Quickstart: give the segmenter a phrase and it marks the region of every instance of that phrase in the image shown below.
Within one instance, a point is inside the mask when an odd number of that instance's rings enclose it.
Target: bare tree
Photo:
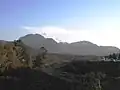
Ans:
[[[46,54],[47,54],[48,51],[47,50],[45,47],[41,47],[40,49],[41,53],[40,53],[42,58],[44,59]]]
[[[39,67],[40,68],[43,64],[43,60],[44,60],[47,53],[47,49],[45,47],[41,47],[40,50],[40,51],[36,57],[36,58],[33,62],[33,67]]]

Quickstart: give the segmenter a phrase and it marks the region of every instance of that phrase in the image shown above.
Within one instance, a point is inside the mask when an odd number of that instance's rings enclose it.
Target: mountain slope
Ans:
[[[66,53],[70,54],[83,55],[107,55],[111,53],[112,53],[116,52],[115,53],[119,52],[119,49],[117,47],[107,46],[99,46],[88,41],[84,41],[69,43],[71,44],[65,43],[57,43],[54,39],[50,38],[46,38],[41,35],[37,34],[28,34],[28,35],[21,37],[20,36],[20,40],[22,40],[24,44],[25,44],[35,49],[38,49],[43,46],[48,49],[49,52],[52,53]]]

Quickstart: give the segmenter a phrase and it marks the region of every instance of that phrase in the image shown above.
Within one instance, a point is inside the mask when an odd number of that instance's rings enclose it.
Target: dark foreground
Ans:
[[[0,90],[88,90],[83,88],[84,86],[80,83],[79,83],[77,78],[73,78],[70,80],[68,80],[68,77],[61,76],[59,75],[63,72],[67,72],[67,74],[71,74],[72,72],[72,75],[79,75],[91,72],[98,72],[98,71],[102,72],[106,74],[106,77],[102,80],[102,84],[101,82],[103,89],[101,90],[120,90],[120,78],[119,80],[120,72],[120,63],[108,62],[84,62],[80,61],[82,62],[75,62],[69,63],[63,67],[61,67],[58,69],[57,70],[59,71],[58,75],[50,75],[40,70],[38,70],[27,68],[20,68],[15,70],[7,71],[2,74],[1,73],[0,82]]]

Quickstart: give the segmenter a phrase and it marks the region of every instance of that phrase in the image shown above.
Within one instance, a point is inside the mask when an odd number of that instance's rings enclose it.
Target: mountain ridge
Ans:
[[[104,56],[109,54],[116,53],[120,52],[120,49],[114,46],[98,46],[98,45],[93,43],[89,41],[79,41],[70,43],[64,42],[58,42],[56,41],[52,38],[46,38],[43,36],[39,34],[28,34],[26,35],[21,37],[18,39],[22,40],[23,43],[29,47],[30,47],[34,50],[36,50],[32,52],[34,52],[39,50],[39,48],[44,46],[48,51],[50,53],[66,54],[79,55],[89,55]],[[7,42],[9,41],[1,40],[0,39],[0,44],[3,43]]]
[[[89,41],[81,41],[69,43],[65,42],[59,42],[59,43],[52,38],[46,38],[43,36],[39,34],[30,34],[26,35],[22,37],[18,38],[23,41],[23,43],[33,48],[38,49],[42,46],[43,46],[48,49],[49,52],[52,53],[66,53],[78,55],[99,55],[97,56],[103,55],[107,55],[111,53],[118,53],[120,50],[120,49],[114,46],[98,46],[98,45],[93,43]]]

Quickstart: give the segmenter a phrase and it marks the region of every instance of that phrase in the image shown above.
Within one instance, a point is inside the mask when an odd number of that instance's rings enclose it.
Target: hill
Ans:
[[[96,55],[98,56],[107,55],[111,53],[115,53],[119,52],[119,48],[112,46],[99,46],[91,42],[87,41],[82,41],[70,43],[62,43],[64,42],[57,43],[54,39],[50,38],[46,38],[41,35],[37,34],[28,34],[28,35],[18,38],[23,41],[23,43],[30,47],[35,48],[33,49],[38,49],[43,46],[51,53],[57,53],[66,54],[81,55]]]

